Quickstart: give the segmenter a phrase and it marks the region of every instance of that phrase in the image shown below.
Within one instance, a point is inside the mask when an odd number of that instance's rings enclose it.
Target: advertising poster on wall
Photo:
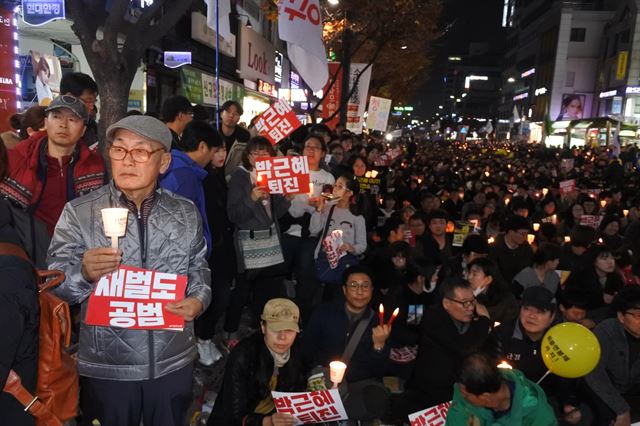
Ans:
[[[587,98],[585,94],[563,94],[562,102],[560,108],[559,114],[557,116],[556,121],[567,120],[575,120],[585,118],[584,113],[586,106],[586,102]]]
[[[60,62],[58,58],[51,55],[32,50],[29,52],[31,59],[38,103],[40,105],[47,105],[58,95],[62,73]]]

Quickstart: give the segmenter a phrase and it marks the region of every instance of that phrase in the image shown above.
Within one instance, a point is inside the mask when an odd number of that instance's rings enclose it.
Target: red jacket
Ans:
[[[43,131],[32,134],[30,138],[17,144],[14,149],[7,151],[9,163],[7,176],[0,184],[0,194],[14,203],[26,209],[31,208],[34,212],[45,184],[46,176],[46,145],[42,143],[47,139],[47,133]],[[69,175],[67,200],[59,200],[63,205],[68,201],[98,188],[105,184],[105,169],[102,157],[97,153],[90,150],[81,139],[77,144],[69,167],[73,168]]]

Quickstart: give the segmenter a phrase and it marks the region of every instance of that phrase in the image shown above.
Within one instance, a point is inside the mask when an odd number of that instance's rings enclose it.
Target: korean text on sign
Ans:
[[[184,328],[184,318],[165,310],[165,305],[170,302],[174,302],[184,298],[187,282],[187,276],[149,270],[123,265],[116,271],[101,278],[96,285],[94,291],[90,297],[86,321],[87,325],[117,327],[135,329],[169,329],[179,331]]]
[[[283,0],[284,13],[288,16],[288,21],[300,20],[304,21],[309,20],[310,23],[314,25],[319,25],[321,21],[321,15],[318,3],[318,1],[302,0]]]
[[[446,402],[441,404],[409,415],[409,421],[411,426],[444,426],[446,421],[447,413],[452,402]]]
[[[266,157],[256,159],[255,168],[257,185],[265,187],[272,194],[298,194],[310,192],[310,178],[309,173],[308,160],[306,156],[284,156],[282,157]]]
[[[298,424],[303,424],[329,422],[349,419],[348,418],[337,389],[331,389],[312,392],[300,393],[294,393],[272,392],[274,404],[278,413],[293,415],[296,419]]]
[[[286,100],[281,99],[269,107],[259,118],[256,122],[255,126],[259,133],[263,134],[269,139],[272,144],[276,144],[302,125],[295,113]]]

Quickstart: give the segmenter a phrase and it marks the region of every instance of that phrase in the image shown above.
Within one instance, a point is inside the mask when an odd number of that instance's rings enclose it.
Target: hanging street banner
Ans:
[[[64,0],[22,0],[23,20],[26,23],[33,26],[40,26],[57,19],[65,19],[65,9]]]
[[[296,70],[311,89],[315,92],[323,88],[329,76],[326,53],[322,37],[323,25],[319,0],[288,0],[280,2],[278,21],[279,35],[280,39],[287,42],[288,57]]]
[[[350,90],[357,85],[347,104],[347,118],[346,129],[356,134],[361,134],[363,129],[364,115],[371,75],[372,67],[370,66],[365,70],[368,64],[355,63],[350,64],[350,77],[349,86]]]
[[[322,116],[324,120],[335,114],[333,118],[325,123],[329,128],[334,129],[340,120],[340,116],[337,112],[340,108],[342,88],[342,72],[338,73],[338,71],[342,71],[339,62],[329,62],[329,71],[330,77],[323,90],[324,98],[322,104]],[[329,85],[335,76],[335,81],[329,90]]]
[[[392,101],[389,99],[372,96],[370,99],[367,120],[367,128],[383,132],[386,131]]]

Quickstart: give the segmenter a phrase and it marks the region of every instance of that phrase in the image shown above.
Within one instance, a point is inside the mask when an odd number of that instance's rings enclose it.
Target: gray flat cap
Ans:
[[[107,140],[112,141],[117,130],[122,129],[128,130],[150,140],[156,141],[162,144],[167,151],[171,151],[172,139],[172,134],[166,125],[161,121],[155,118],[149,116],[135,115],[126,117],[108,127],[107,132]]]

